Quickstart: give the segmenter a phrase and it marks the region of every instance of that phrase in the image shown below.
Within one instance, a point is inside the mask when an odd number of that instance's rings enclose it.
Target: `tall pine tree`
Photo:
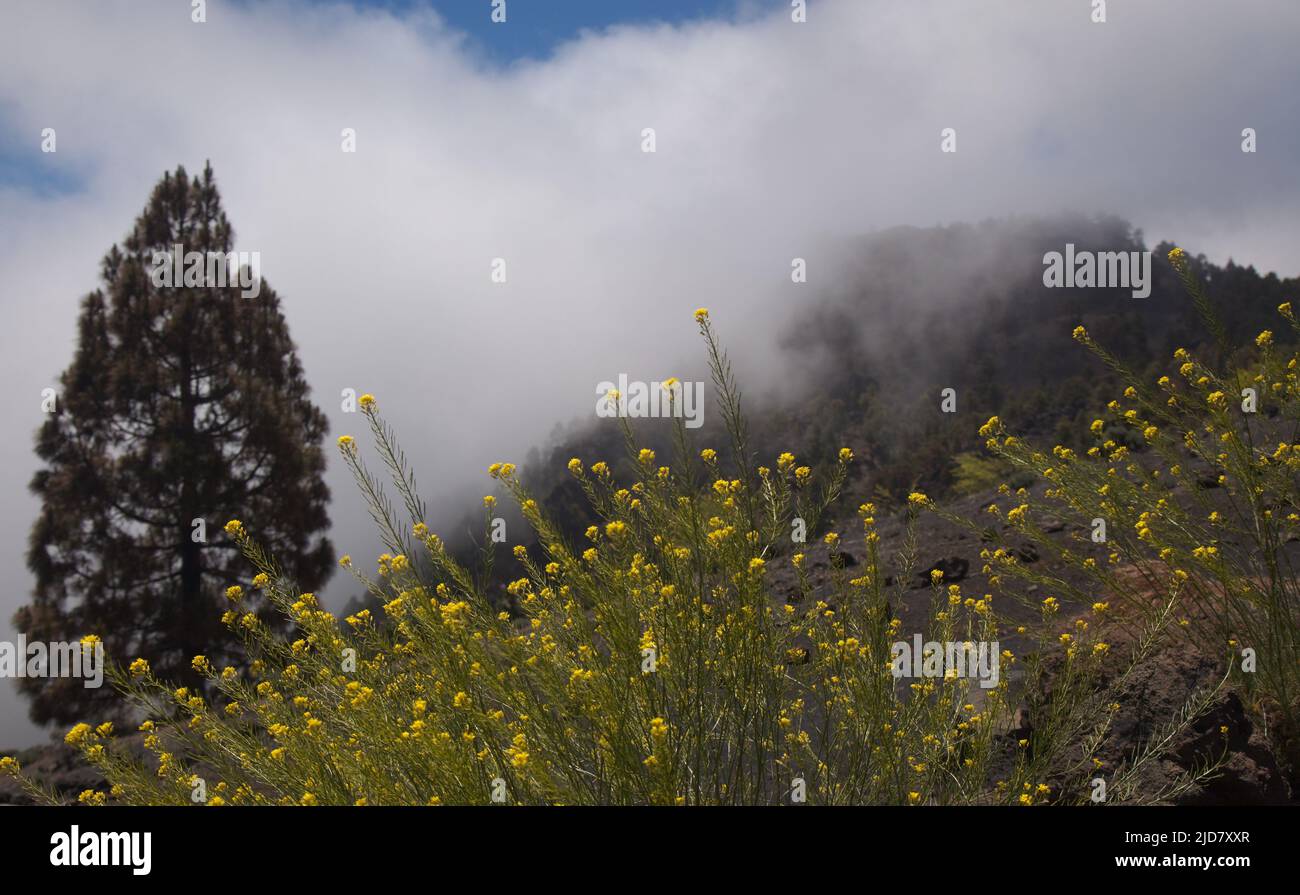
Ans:
[[[205,278],[155,285],[155,252],[230,253],[234,240],[209,165],[200,178],[189,179],[183,167],[162,177],[121,250],[115,244],[102,261],[102,287],[83,299],[76,356],[61,378],[56,410],[39,431],[36,450],[44,464],[31,483],[44,505],[30,536],[28,563],[36,579],[32,601],[15,615],[15,625],[30,641],[74,641],[91,632],[102,637],[107,655],[121,662],[144,656],[161,677],[203,689],[190,665],[193,655],[205,653],[214,664],[240,664],[240,644],[220,621],[227,586],[248,583],[248,566],[221,526],[236,517],[275,553],[304,590],[317,590],[332,569],[332,547],[326,538],[328,489],[323,481],[325,417],[309,400],[309,391],[275,293],[263,282],[257,297],[244,297],[234,275],[220,286]],[[31,699],[30,716],[38,723],[121,717],[112,686],[87,690],[81,680],[28,677],[19,685]]]

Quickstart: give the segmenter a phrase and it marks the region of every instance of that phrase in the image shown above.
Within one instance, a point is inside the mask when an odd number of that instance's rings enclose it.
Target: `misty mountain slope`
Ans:
[[[1122,389],[1117,376],[1070,336],[1080,322],[1115,355],[1152,380],[1170,369],[1172,352],[1181,345],[1213,361],[1217,352],[1166,258],[1170,243],[1151,248],[1150,295],[1136,299],[1129,289],[1044,288],[1044,254],[1073,243],[1079,251],[1146,251],[1143,235],[1121,219],[1066,216],[1049,219],[1016,219],[924,229],[899,227],[861,240],[843,267],[844,281],[818,293],[813,308],[791,310],[778,362],[790,371],[785,396],[745,391],[743,405],[750,431],[751,465],[772,465],[783,450],[815,468],[829,466],[842,446],[855,451],[844,494],[808,538],[811,543],[831,529],[849,539],[857,537],[856,507],[870,499],[881,519],[897,515],[910,491],[920,489],[940,500],[967,500],[972,516],[993,498],[996,484],[1028,485],[987,456],[977,428],[995,414],[1013,431],[1048,448],[1057,442],[1077,449],[1088,445],[1088,425]],[[593,521],[586,499],[566,467],[570,458],[610,461],[618,477],[630,480],[631,464],[618,420],[593,419],[568,423],[549,444],[531,450],[523,465],[526,486],[575,545]],[[1277,325],[1276,306],[1296,294],[1299,283],[1230,262],[1220,267],[1199,259],[1192,263],[1225,325],[1229,345],[1249,345],[1260,328],[1273,327],[1282,343],[1292,335]],[[978,546],[950,535],[921,532],[922,568],[955,557],[978,570]],[[729,444],[710,384],[703,427],[689,433],[693,450],[709,447],[720,452],[723,471],[732,468]],[[674,456],[670,422],[662,419],[629,419],[636,447],[651,447],[664,463]],[[475,510],[444,537],[467,562],[484,542],[483,511]],[[507,550],[498,550],[490,579],[501,606],[510,606],[503,584],[522,572]],[[748,346],[726,344],[726,319],[714,321],[728,352],[738,359]],[[956,390],[956,412],[941,412],[941,390]],[[511,532],[527,531],[522,519],[501,504]]]
[[[1116,393],[1116,377],[1070,336],[1079,323],[1119,358],[1154,378],[1168,369],[1172,352],[1181,345],[1214,360],[1208,334],[1165,258],[1171,243],[1151,248],[1150,296],[1136,299],[1127,288],[1044,288],[1044,254],[1073,243],[1079,251],[1146,251],[1142,233],[1121,219],[1066,216],[1050,219],[1016,219],[924,229],[898,227],[859,241],[847,255],[836,287],[818,291],[813,306],[792,310],[775,363],[787,369],[788,397],[745,392],[743,405],[750,427],[754,463],[771,465],[780,451],[792,451],[806,464],[827,463],[843,445],[856,452],[850,488],[892,507],[918,486],[935,496],[981,484],[962,464],[983,450],[977,427],[994,414],[1020,434],[1075,446],[1082,443],[1089,423]],[[594,419],[578,423],[529,455],[524,468],[530,488],[570,532],[579,532],[587,523],[576,486],[564,467],[569,459],[623,461],[625,452],[616,420]],[[1262,328],[1277,328],[1276,305],[1296,295],[1300,283],[1230,262],[1220,267],[1199,259],[1193,263],[1223,321],[1230,345],[1246,345]],[[670,426],[666,420],[629,420],[638,442],[670,457]],[[704,425],[693,434],[697,448],[709,446],[726,455],[728,442],[710,392]],[[956,390],[956,412],[940,412],[941,391]],[[727,320],[715,322],[732,357],[740,357],[747,346],[726,344]],[[1290,342],[1290,332],[1278,331],[1279,342]],[[857,504],[847,499],[842,506],[850,514]]]

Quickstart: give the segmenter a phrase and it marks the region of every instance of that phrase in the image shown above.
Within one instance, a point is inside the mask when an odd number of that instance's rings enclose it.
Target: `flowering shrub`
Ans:
[[[242,607],[248,591],[231,587],[224,622],[243,637],[252,662],[247,673],[192,660],[221,696],[213,702],[158,680],[143,659],[112,672],[116,684],[146,712],[143,759],[115,741],[111,725],[78,725],[66,736],[110,781],[109,793],[85,792],[82,801],[163,804],[754,804],[758,803],[907,804],[1087,802],[1117,690],[1193,594],[1252,606],[1264,624],[1280,625],[1284,618],[1258,599],[1280,600],[1282,585],[1240,574],[1222,538],[1204,536],[1157,496],[1156,471],[1100,469],[1127,459],[1115,443],[1101,446],[1095,458],[1044,458],[987,425],[992,450],[1047,477],[1057,498],[1085,513],[1135,521],[1112,543],[1120,558],[1151,543],[1165,556],[1168,599],[1131,656],[1121,662],[1085,622],[1060,633],[1055,598],[1045,601],[1029,680],[1038,680],[1044,655],[1063,656],[1049,713],[1031,726],[1014,719],[1008,671],[1018,660],[1008,649],[996,655],[1004,672],[992,687],[952,671],[912,678],[894,646],[913,637],[896,615],[914,571],[914,538],[897,558],[883,557],[872,504],[857,509],[863,562],[845,562],[840,532],[823,530],[842,493],[853,455],[845,448],[831,468],[815,472],[784,452],[769,466],[724,469],[716,451],[691,447],[680,417],[674,419],[674,457],[663,462],[621,423],[636,477],[620,483],[605,461],[567,464],[600,522],[571,544],[528,492],[512,463],[495,463],[488,470],[536,533],[535,545],[513,548],[524,575],[508,586],[515,612],[494,608],[477,580],[429,529],[404,456],[371,395],[359,402],[402,507],[398,511],[348,435],[338,442],[388,546],[372,578],[341,560],[383,603],[384,621],[363,611],[341,621],[297,589],[239,520],[225,527],[257,571],[249,584],[292,621],[294,632],[283,637]],[[992,595],[968,595],[935,571],[922,633],[928,642],[996,644],[1001,626]],[[1242,498],[1263,524],[1285,525],[1272,484],[1291,460],[1290,448],[1264,463],[1253,448],[1225,441],[1224,475],[1250,460]],[[705,308],[696,312],[735,458],[751,457],[736,385]],[[1192,395],[1171,391],[1178,405],[1147,406],[1125,425],[1157,429],[1148,440],[1162,451]],[[790,542],[793,520],[803,520],[829,556],[829,583],[813,585],[805,546]],[[1170,797],[1123,785],[1146,758],[1111,769],[1113,797],[1141,801]],[[1205,706],[1200,695],[1151,742],[1151,755]],[[1123,581],[1093,562],[1098,589],[1122,599]],[[999,550],[989,560],[998,582],[1015,581],[1015,565]],[[1191,361],[1193,389],[1224,388]],[[918,492],[907,503],[908,522],[935,503]],[[1006,513],[1013,525],[1033,532],[1027,504]],[[1294,673],[1294,651],[1285,670],[1272,655],[1268,681]],[[1207,412],[1227,431],[1227,409],[1211,400]],[[1234,619],[1236,637],[1257,631]],[[1279,390],[1293,395],[1293,371]],[[893,559],[893,584],[881,571]],[[20,773],[8,758],[0,771]]]
[[[1300,589],[1287,545],[1300,539],[1300,444],[1294,441],[1300,416],[1299,354],[1278,352],[1271,330],[1255,337],[1256,358],[1223,373],[1181,347],[1175,353],[1176,370],[1146,384],[1079,326],[1073,336],[1119,374],[1126,388],[1090,426],[1097,442],[1082,456],[1058,444],[1049,455],[1006,433],[996,416],[981,429],[991,454],[1049,483],[1043,500],[1036,502],[1024,488],[1004,518],[1021,533],[1083,574],[1086,587],[1030,570],[1005,550],[988,554],[994,570],[1086,602],[1100,592],[1143,624],[1160,627],[1171,618],[1189,642],[1222,658],[1233,680],[1294,770],[1298,756],[1297,711],[1300,707]],[[1052,541],[1032,520],[1043,513],[1076,521],[1106,550],[1103,562]],[[1168,255],[1215,342],[1213,350],[1225,359],[1230,353],[1222,327],[1180,248]],[[1292,306],[1285,302],[1277,310],[1294,331],[1300,332]]]

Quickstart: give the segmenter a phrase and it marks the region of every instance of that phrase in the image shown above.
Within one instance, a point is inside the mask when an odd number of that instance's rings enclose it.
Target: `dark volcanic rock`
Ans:
[[[25,775],[54,790],[67,801],[75,801],[78,794],[87,789],[102,789],[106,785],[102,775],[85,761],[76,750],[62,743],[53,743],[14,752],[0,751],[0,755],[11,755],[18,760]],[[13,778],[3,777],[0,781],[0,805],[19,805],[32,804],[32,800]]]

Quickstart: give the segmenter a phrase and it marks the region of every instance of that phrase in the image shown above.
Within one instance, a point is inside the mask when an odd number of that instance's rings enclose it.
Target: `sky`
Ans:
[[[546,59],[558,47],[576,37],[583,31],[597,31],[617,25],[674,24],[757,13],[780,5],[780,0],[753,0],[741,7],[730,0],[506,0],[504,23],[493,22],[491,0],[452,0],[432,4],[448,26],[464,33],[468,47],[496,64],[505,65],[527,59]],[[355,7],[403,13],[421,6],[414,0],[357,0]]]
[[[1091,21],[1092,0],[819,0],[795,23],[787,2],[508,1],[506,23],[491,23],[491,0],[399,4],[210,0],[202,24],[177,0],[6,0],[0,12],[0,367],[9,392],[0,454],[0,641],[15,636],[8,619],[31,591],[22,556],[37,506],[25,487],[36,469],[31,437],[41,422],[40,396],[72,358],[79,299],[95,287],[100,257],[126,234],[163,171],[212,163],[241,250],[260,252],[262,272],[279,295],[308,378],[336,436],[356,432],[338,397],[345,387],[375,393],[415,463],[438,525],[457,519],[468,498],[489,491],[488,462],[519,459],[562,421],[592,419],[597,382],[699,374],[700,356],[691,311],[708,305],[746,384],[772,387],[790,375],[776,347],[777,334],[838,280],[844,242],[882,228],[1070,212],[1122,214],[1144,230],[1149,244],[1172,238],[1196,253],[1300,274],[1300,123],[1296,115],[1300,5],[1291,0],[1111,0],[1104,24]],[[334,545],[358,558],[378,553],[365,512],[343,468],[330,463]],[[6,682],[0,682],[0,748],[39,739]],[[337,575],[325,595],[335,607],[357,590]],[[807,259],[809,284],[791,288],[792,258]],[[1257,130],[1258,152],[1240,152],[1242,128]],[[942,129],[956,130],[957,153],[940,152]],[[491,282],[494,258],[507,260],[507,282]],[[342,152],[342,129],[356,131],[356,152]],[[40,151],[44,129],[55,130],[56,152]],[[646,128],[655,131],[655,152],[644,152]]]

